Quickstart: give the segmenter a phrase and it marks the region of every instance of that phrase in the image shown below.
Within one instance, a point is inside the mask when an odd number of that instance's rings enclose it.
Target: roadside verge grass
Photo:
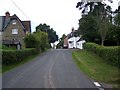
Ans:
[[[107,83],[108,84],[112,85],[112,86],[117,88],[119,87],[119,83],[118,82],[120,79],[119,74],[118,76],[119,72],[120,69],[116,67],[106,64],[103,59],[92,53],[85,50],[77,50],[73,52],[72,55],[74,59],[75,62],[81,71],[82,71],[86,74],[91,78],[98,81]]]

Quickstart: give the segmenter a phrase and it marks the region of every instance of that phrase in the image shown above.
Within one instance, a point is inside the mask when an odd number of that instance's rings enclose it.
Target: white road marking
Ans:
[[[99,90],[104,90],[104,88],[99,88]]]
[[[98,82],[94,82],[95,85],[99,87],[101,87],[101,86]]]

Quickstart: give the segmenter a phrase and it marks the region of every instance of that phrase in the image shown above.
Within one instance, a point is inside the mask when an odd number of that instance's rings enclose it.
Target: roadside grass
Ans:
[[[40,54],[36,54],[38,55],[33,55],[28,57],[22,61],[20,62],[9,65],[2,65],[2,73],[4,73],[10,70],[14,69],[14,68],[24,64],[32,60],[34,59],[32,58],[34,58]]]
[[[78,65],[79,69],[89,76],[91,78],[98,81],[103,82],[104,82],[111,85],[115,88],[119,88],[119,86],[120,86],[118,82],[120,79],[119,74],[118,76],[119,72],[120,69],[116,67],[109,65],[101,58],[94,54],[85,50],[77,50],[73,52],[72,55],[76,64]]]

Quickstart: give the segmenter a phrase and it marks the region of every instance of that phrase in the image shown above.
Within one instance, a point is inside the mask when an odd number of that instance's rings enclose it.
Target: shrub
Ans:
[[[46,48],[49,48],[48,39],[48,34],[44,32],[38,31],[31,34],[29,34],[24,38],[25,46],[26,44],[26,48],[36,48],[36,49],[44,51]]]
[[[85,43],[84,46],[85,49],[94,53],[101,57],[108,63],[115,66],[120,67],[120,64],[119,59],[120,55],[119,54],[120,48],[116,46],[111,46],[109,47],[98,45],[94,43]]]
[[[24,39],[26,47],[27,48],[37,48],[39,44],[38,45],[39,42],[35,36],[34,34],[28,34]]]
[[[19,62],[23,60],[28,57],[28,56],[37,54],[38,52],[36,49],[32,48],[31,49],[17,50],[3,50],[2,53],[2,63],[5,65],[7,65]]]

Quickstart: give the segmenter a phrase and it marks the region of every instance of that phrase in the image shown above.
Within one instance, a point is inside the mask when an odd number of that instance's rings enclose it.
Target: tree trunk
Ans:
[[[104,39],[102,39],[101,45],[104,46]]]

